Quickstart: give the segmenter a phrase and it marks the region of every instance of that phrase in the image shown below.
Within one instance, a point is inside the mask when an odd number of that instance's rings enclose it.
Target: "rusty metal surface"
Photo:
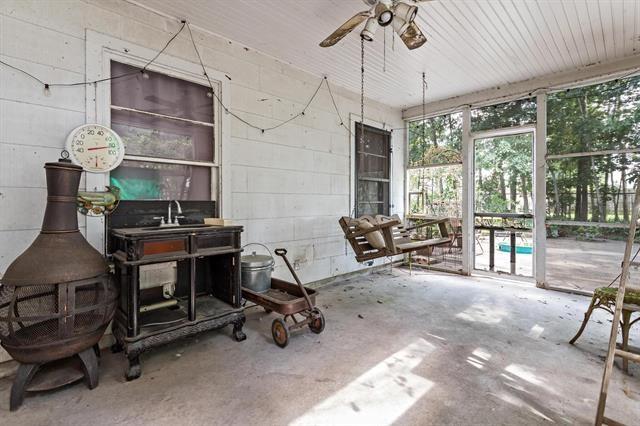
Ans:
[[[90,348],[98,342],[114,314],[117,296],[117,290],[108,273],[107,265],[101,254],[91,246],[79,232],[76,209],[76,199],[82,168],[62,160],[55,163],[45,163],[48,197],[41,232],[31,245],[9,267],[0,282],[0,343],[14,359],[24,364],[38,364],[68,357]]]
[[[107,266],[103,258],[85,239],[79,231],[66,233],[42,233],[38,235],[32,245],[11,264],[0,281],[3,285],[18,286],[55,284],[59,283],[79,280],[98,276],[107,272]]]
[[[12,286],[53,284],[84,279],[98,276],[107,272],[107,266],[101,254],[89,244],[79,232],[76,208],[77,193],[82,171],[81,167],[66,162],[58,162],[45,164],[48,198],[41,232],[31,245],[8,267],[0,283]]]
[[[414,22],[412,22],[404,33],[400,37],[408,49],[412,50],[422,46],[427,40],[425,36]]]
[[[274,278],[271,279],[271,287],[266,293],[259,293],[243,287],[242,290],[242,296],[247,300],[283,315],[289,315],[301,312],[308,309],[307,303],[301,290],[298,285]],[[312,304],[315,305],[315,299],[317,292],[309,288],[305,288]]]

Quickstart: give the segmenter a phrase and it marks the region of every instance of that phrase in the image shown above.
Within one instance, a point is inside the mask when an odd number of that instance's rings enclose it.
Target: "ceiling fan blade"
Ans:
[[[400,37],[409,50],[415,49],[423,45],[427,40],[424,35],[415,23],[411,23],[406,30]]]
[[[348,34],[357,26],[369,17],[370,14],[369,11],[362,11],[355,15],[343,24],[328,37],[319,44],[322,47],[328,47],[334,45]]]

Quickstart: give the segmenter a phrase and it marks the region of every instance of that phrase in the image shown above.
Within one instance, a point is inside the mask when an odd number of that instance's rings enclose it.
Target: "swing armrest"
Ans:
[[[375,225],[373,227],[362,230],[355,231],[351,233],[347,236],[344,237],[348,239],[350,238],[354,238],[368,234],[372,232],[379,231],[395,226],[399,225],[401,223],[396,220],[392,220]]]
[[[410,231],[425,227],[434,225],[448,222],[450,220],[446,219],[437,219],[433,220],[429,220],[423,223],[409,227],[404,228],[406,231]]]

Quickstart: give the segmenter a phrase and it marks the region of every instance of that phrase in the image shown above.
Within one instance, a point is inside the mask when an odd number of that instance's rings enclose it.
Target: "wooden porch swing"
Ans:
[[[452,244],[452,234],[450,234],[447,225],[451,223],[448,218],[441,218],[427,221],[415,226],[405,227],[398,215],[388,216],[378,215],[374,217],[367,215],[356,218],[344,216],[339,219],[340,226],[354,251],[357,262],[363,262],[379,258],[409,253],[426,248]],[[438,225],[441,237],[424,240],[413,240],[410,235],[411,231],[421,228]]]

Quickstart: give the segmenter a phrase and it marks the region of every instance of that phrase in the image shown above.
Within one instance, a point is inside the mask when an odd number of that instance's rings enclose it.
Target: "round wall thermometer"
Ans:
[[[67,149],[73,162],[81,166],[88,172],[99,173],[107,172],[114,169],[122,162],[124,155],[124,145],[119,135],[111,129],[101,125],[95,124],[86,124],[78,127],[71,131],[67,139]]]

